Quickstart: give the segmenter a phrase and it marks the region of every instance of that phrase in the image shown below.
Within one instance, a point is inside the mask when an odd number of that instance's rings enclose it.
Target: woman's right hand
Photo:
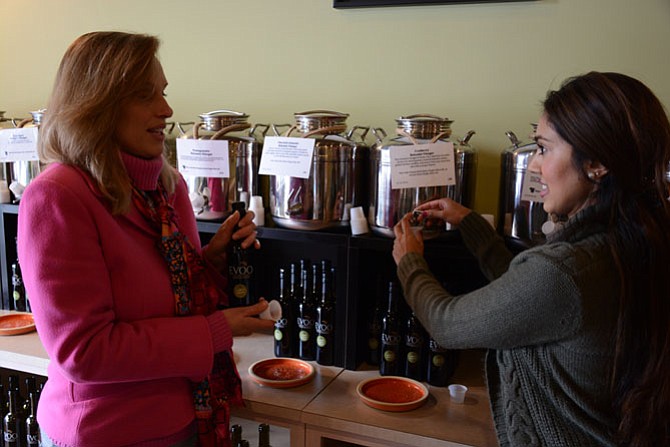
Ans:
[[[464,217],[473,211],[450,198],[442,198],[427,202],[416,207],[415,210],[423,211],[422,212],[420,220],[429,219],[441,219],[452,225],[458,226]]]
[[[254,332],[266,332],[273,329],[275,322],[271,320],[258,319],[258,315],[268,307],[267,301],[262,297],[257,303],[249,306],[229,308],[222,311],[227,321],[233,336],[238,336],[249,335]]]

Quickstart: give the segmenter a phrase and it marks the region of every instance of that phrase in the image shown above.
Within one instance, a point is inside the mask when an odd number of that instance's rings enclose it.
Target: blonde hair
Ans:
[[[40,130],[38,149],[40,159],[46,163],[59,162],[79,167],[91,175],[102,193],[108,200],[113,214],[122,214],[130,209],[132,185],[120,155],[121,149],[114,136],[123,101],[138,94],[153,73],[159,42],[158,38],[148,35],[117,32],[92,32],[81,36],[74,41],[65,52],[58,69],[51,97]],[[160,178],[167,190],[173,193],[178,173],[164,160]]]

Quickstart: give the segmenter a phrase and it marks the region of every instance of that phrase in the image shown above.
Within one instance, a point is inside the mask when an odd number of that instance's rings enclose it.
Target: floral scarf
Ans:
[[[133,186],[132,200],[135,206],[148,222],[160,232],[160,238],[157,242],[157,249],[166,261],[170,272],[175,303],[175,312],[176,316],[197,315],[208,315],[214,312],[219,301],[220,293],[207,274],[203,258],[184,234],[180,232],[175,222],[174,210],[169,202],[164,186],[160,182],[156,191],[143,191]],[[231,405],[243,405],[240,379],[232,357],[232,352],[215,353],[212,371],[202,382],[193,384],[194,405],[198,428],[199,445],[203,447],[230,447],[229,423]]]

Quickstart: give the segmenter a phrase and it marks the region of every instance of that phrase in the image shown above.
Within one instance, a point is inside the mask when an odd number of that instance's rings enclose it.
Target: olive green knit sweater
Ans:
[[[587,209],[576,216],[552,239],[544,245],[527,250],[513,258],[501,239],[481,216],[472,212],[461,222],[460,229],[465,245],[478,259],[482,270],[491,282],[485,287],[461,296],[453,296],[443,289],[430,272],[423,256],[411,253],[404,256],[398,266],[398,273],[407,301],[432,336],[444,347],[454,349],[487,348],[487,383],[500,446],[614,446],[611,434],[615,426],[608,390],[609,371],[612,363],[619,279],[601,226],[590,222],[594,210]]]

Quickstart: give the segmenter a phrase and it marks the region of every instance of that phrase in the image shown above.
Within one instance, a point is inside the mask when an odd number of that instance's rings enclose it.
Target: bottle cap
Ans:
[[[232,210],[232,212],[238,211],[240,215],[240,219],[243,218],[246,212],[246,203],[243,201],[239,201],[237,202],[233,202],[231,206]]]

